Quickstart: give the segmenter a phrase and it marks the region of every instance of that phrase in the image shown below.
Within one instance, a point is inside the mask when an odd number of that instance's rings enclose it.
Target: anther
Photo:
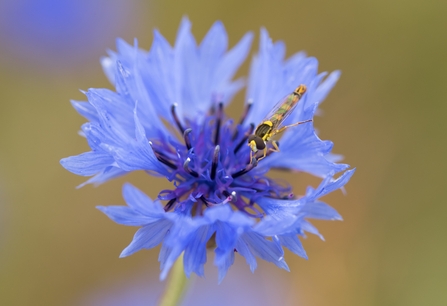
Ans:
[[[257,166],[257,161],[255,157],[253,157],[250,163],[243,169],[233,174],[232,175],[233,178],[236,178],[245,174],[250,171]]]
[[[189,151],[192,147],[191,142],[189,136],[189,134],[193,131],[191,130],[193,129],[190,128],[186,129],[183,133],[184,141],[187,148]]]
[[[233,191],[231,192],[231,196],[227,197],[231,199],[228,200],[231,201],[236,197],[236,193],[237,192]]]
[[[226,198],[222,202],[218,203],[208,203],[213,206],[228,204],[227,203],[232,201],[236,197],[236,193],[234,190],[231,194],[227,191],[225,189],[222,193]]]
[[[169,158],[161,153],[157,151],[153,148],[153,145],[151,141],[149,141],[149,143],[158,161],[159,161],[167,166],[172,169],[175,170],[177,169],[177,166],[169,160]]]
[[[183,134],[185,130],[182,125],[177,115],[176,111],[177,103],[174,103],[171,107],[171,113],[176,123],[178,128],[182,134]]]
[[[183,165],[184,170],[191,175],[195,177],[198,177],[199,176],[198,173],[193,170],[189,168],[189,164],[191,161],[192,160],[188,157],[185,161]]]
[[[248,215],[255,218],[263,218],[264,216],[264,214],[259,211],[259,210],[252,206],[248,207],[249,206],[245,207],[242,210]],[[247,208],[249,208],[255,212],[256,213],[252,213],[248,211],[247,211]]]
[[[253,104],[253,100],[251,99],[248,100],[243,113],[240,120],[239,125],[242,125],[246,118]]]
[[[236,192],[234,191],[220,204],[225,204],[232,201],[236,196]]]
[[[164,207],[165,212],[169,211],[172,207],[173,205],[177,200],[177,198],[172,198],[174,199],[169,200],[167,204]]]
[[[218,111],[216,121],[216,130],[214,142],[216,146],[217,144],[218,146],[220,133],[221,123],[223,108],[223,104],[221,101],[218,106]]]
[[[200,197],[200,199],[205,205],[206,206],[208,207],[209,205],[209,203],[203,195]]]
[[[253,100],[251,99],[248,100],[243,113],[240,119],[239,124],[241,126],[242,126],[253,104]],[[233,135],[233,142],[236,138],[238,133],[237,132],[237,128],[235,132]]]
[[[242,139],[241,140],[235,148],[234,150],[234,154],[236,154],[242,147],[247,141],[248,137],[253,133],[255,126],[253,123],[251,123],[248,132],[246,134],[246,136]]]
[[[214,150],[213,158],[212,163],[210,175],[210,177],[213,181],[215,179],[216,173],[217,168],[219,159],[220,146],[218,145],[217,145]]]

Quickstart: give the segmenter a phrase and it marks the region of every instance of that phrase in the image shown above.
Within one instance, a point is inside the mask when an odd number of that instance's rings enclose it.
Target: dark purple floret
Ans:
[[[227,203],[231,203],[234,208],[256,218],[261,218],[264,214],[256,204],[256,198],[263,197],[270,197],[276,199],[290,199],[291,191],[290,186],[285,187],[278,184],[273,180],[265,176],[264,171],[254,171],[259,163],[254,156],[251,161],[247,141],[254,129],[254,124],[244,125],[244,121],[251,107],[249,102],[237,126],[232,119],[227,117],[224,112],[223,104],[219,103],[217,107],[213,107],[206,118],[202,123],[193,122],[186,119],[182,122],[176,111],[176,105],[172,105],[171,110],[181,141],[176,140],[169,143],[151,140],[151,146],[159,162],[169,168],[172,173],[171,177],[176,187],[174,190],[164,190],[160,192],[159,198],[166,201],[165,211],[177,209],[190,211],[194,215],[198,213],[202,214],[206,207]],[[196,205],[195,211],[190,210]]]

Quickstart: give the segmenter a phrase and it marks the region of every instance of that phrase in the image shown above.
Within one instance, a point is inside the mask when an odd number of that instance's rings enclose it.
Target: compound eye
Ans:
[[[250,135],[248,138],[248,143],[252,143],[250,142],[254,140],[258,137],[255,135]]]
[[[253,141],[254,140],[255,141],[257,149],[259,150],[263,150],[266,146],[264,140],[263,142],[262,138],[258,137],[254,137]]]

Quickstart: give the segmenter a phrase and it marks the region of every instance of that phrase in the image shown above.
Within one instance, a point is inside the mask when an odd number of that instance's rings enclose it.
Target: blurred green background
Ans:
[[[140,252],[126,259],[117,258],[121,251],[131,240],[136,229],[115,224],[94,208],[97,204],[122,204],[121,189],[123,182],[130,181],[153,197],[167,182],[139,173],[96,187],[74,188],[85,180],[66,171],[58,164],[61,158],[89,150],[85,140],[76,134],[84,120],[70,105],[69,99],[85,100],[79,89],[110,87],[99,64],[99,58],[115,47],[115,37],[121,37],[131,43],[136,36],[142,48],[149,50],[154,26],[173,44],[181,16],[188,15],[193,24],[193,32],[199,42],[215,20],[223,20],[232,46],[249,30],[258,34],[261,26],[267,28],[273,40],[285,40],[289,55],[302,50],[319,59],[321,71],[343,70],[342,77],[322,107],[323,115],[314,122],[322,138],[334,141],[334,152],[345,155],[345,162],[358,169],[347,186],[347,196],[338,191],[325,199],[344,216],[344,222],[315,222],[327,242],[309,236],[303,243],[309,256],[308,262],[288,252],[286,256],[292,273],[281,271],[270,264],[261,263],[253,276],[243,261],[239,260],[219,287],[214,268],[207,264],[207,280],[198,280],[189,297],[208,295],[198,305],[214,305],[218,296],[246,294],[240,305],[447,305],[446,186],[447,161],[445,85],[447,81],[447,1],[277,1],[102,1],[72,1],[68,9],[60,4],[54,12],[54,1],[3,0],[0,6],[0,216],[0,305],[141,305],[130,298],[145,293],[150,301],[164,286],[158,282],[158,249]],[[319,181],[308,176],[286,174],[285,179],[296,182],[297,189],[308,183],[315,186]],[[133,288],[122,301],[99,302],[102,296],[109,297],[126,287]],[[230,113],[240,110],[244,97],[243,93],[236,97]],[[250,298],[261,294],[268,296],[263,303]],[[248,61],[238,74],[247,75]],[[257,38],[252,49],[252,55],[257,49]]]

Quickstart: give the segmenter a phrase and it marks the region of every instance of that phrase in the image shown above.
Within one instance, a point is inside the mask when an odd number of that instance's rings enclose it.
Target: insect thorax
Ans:
[[[271,133],[273,125],[271,121],[265,121],[259,125],[256,129],[256,130],[254,134],[258,136],[264,140],[264,141],[268,141],[271,136]]]

